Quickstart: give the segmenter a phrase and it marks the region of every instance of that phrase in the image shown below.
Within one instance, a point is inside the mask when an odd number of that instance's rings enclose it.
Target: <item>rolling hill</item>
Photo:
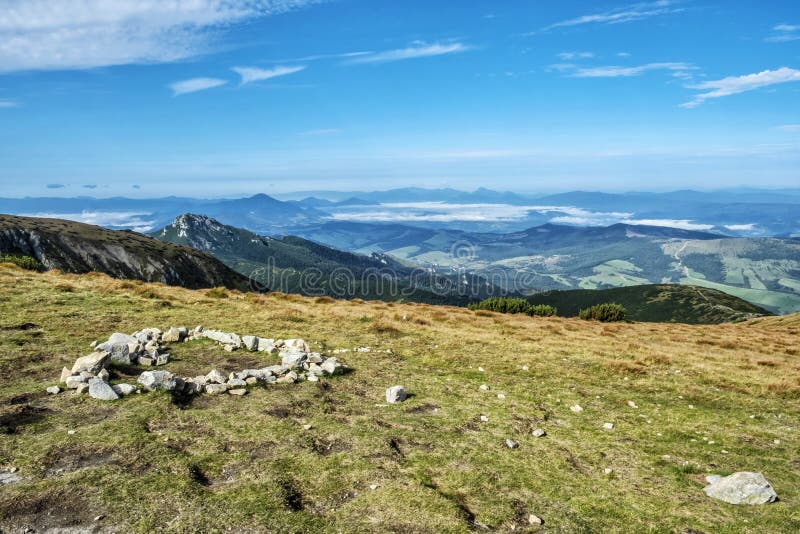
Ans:
[[[96,226],[62,220],[0,215],[0,253],[33,257],[47,268],[72,273],[100,272],[114,277],[164,283],[168,285],[177,285],[189,288],[225,287],[246,290],[249,286],[247,278],[207,254],[188,247],[165,243],[131,231],[115,231]]]
[[[608,303],[619,303],[627,309],[629,320],[649,322],[671,322],[691,324],[714,324],[749,319],[760,316],[772,315],[770,312],[741,299],[717,290],[693,286],[670,285],[660,284],[632,286],[599,290],[581,290],[551,291],[529,296],[528,300],[533,304],[544,304],[556,307],[560,316],[577,317],[580,310],[599,304]]]

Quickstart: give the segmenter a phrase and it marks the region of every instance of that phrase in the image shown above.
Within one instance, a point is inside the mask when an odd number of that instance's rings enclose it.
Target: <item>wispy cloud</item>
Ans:
[[[61,189],[66,187],[66,185],[65,184],[55,183],[49,183],[51,184],[46,184],[46,188],[51,189]]]
[[[228,83],[226,80],[217,78],[199,77],[180,81],[170,84],[169,87],[173,92],[173,96],[178,96],[205,90],[221,86]]]
[[[11,100],[0,100],[0,109],[5,108],[13,108],[18,107],[19,104],[15,101]]]
[[[318,54],[286,59],[268,60],[269,63],[290,63],[309,62],[328,59],[346,59],[373,54],[373,51],[353,51],[355,52],[350,52],[330,54]]]
[[[361,64],[390,62],[458,53],[462,53],[471,50],[472,47],[460,42],[427,44],[423,42],[416,42],[407,48],[397,49],[363,55],[347,61],[348,64]]]
[[[769,42],[786,42],[800,40],[800,25],[786,24],[779,24],[773,27],[773,34],[764,39]]]
[[[315,137],[322,136],[327,136],[340,134],[343,130],[336,128],[324,128],[320,129],[316,129],[300,132],[299,131],[298,135],[303,136]]]
[[[689,86],[688,88],[708,91],[697,95],[693,99],[680,106],[686,108],[693,108],[710,99],[720,98],[778,84],[800,81],[800,70],[785,67],[774,70],[767,70],[757,73],[740,76],[731,76],[719,80],[709,81]]]
[[[35,217],[63,219],[100,226],[114,228],[127,228],[139,232],[146,232],[152,230],[155,221],[151,220],[152,214],[143,212],[114,212],[92,211],[85,211],[78,213],[44,212],[25,214],[27,216]]]
[[[214,40],[233,24],[298,9],[323,0],[192,0],[163,2],[134,0],[84,0],[77,2],[42,0],[3,0],[0,18],[0,72],[77,69],[129,64],[171,62],[205,53],[212,49]]]
[[[628,77],[639,76],[649,71],[660,70],[671,71],[674,76],[685,77],[689,75],[689,71],[696,70],[696,67],[688,63],[678,62],[658,62],[635,66],[614,66],[582,67],[572,64],[561,64],[551,65],[550,68],[561,72],[568,72],[570,77],[589,78]]]
[[[594,53],[590,52],[564,52],[557,54],[559,58],[566,61],[576,59],[586,59],[594,57]]]
[[[253,67],[233,67],[232,70],[241,76],[241,85],[287,75],[304,70],[306,66],[295,66],[289,67],[283,66],[279,66],[271,69],[265,69]]]
[[[800,132],[800,124],[792,124],[788,125],[782,125],[777,128],[785,132]]]
[[[557,22],[543,28],[539,31],[547,31],[559,28],[577,26],[587,24],[617,24],[631,22],[662,15],[677,13],[683,11],[683,8],[674,7],[676,3],[670,0],[660,0],[658,1],[637,3],[628,5],[603,12],[585,15]]]

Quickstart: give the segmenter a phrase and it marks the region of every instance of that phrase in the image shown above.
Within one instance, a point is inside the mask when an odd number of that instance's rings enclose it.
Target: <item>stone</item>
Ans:
[[[123,384],[112,385],[112,388],[117,395],[122,396],[126,396],[135,392],[136,391],[136,387],[130,384],[123,383]]]
[[[214,369],[206,375],[205,379],[208,383],[223,384],[227,381],[225,375],[218,370]]]
[[[305,424],[304,426],[303,424],[303,429],[307,431],[312,429],[312,425],[310,424]]]
[[[146,389],[149,391],[172,391],[176,389],[177,385],[177,381],[174,375],[167,371],[144,371],[139,377],[137,381]]]
[[[323,363],[324,359],[320,353],[312,352],[307,355],[306,361],[310,363],[319,364]]]
[[[226,392],[228,388],[226,384],[222,383],[223,384],[217,383],[212,383],[205,386],[205,392],[208,394],[220,394]]]
[[[89,384],[87,383],[80,383],[75,389],[75,393],[79,395],[86,393],[89,391]]]
[[[52,386],[47,388],[46,387],[46,392],[51,395],[56,395],[60,393],[61,392],[61,388],[57,386]]]
[[[282,376],[276,380],[276,383],[282,383],[280,384],[289,383],[293,383],[297,381],[298,375],[294,371],[290,371]]]
[[[237,348],[235,345],[229,344],[225,344],[227,345],[223,345],[223,350],[225,350],[227,352],[232,352],[238,349]]]
[[[254,385],[258,383],[258,379],[256,377],[252,376],[245,379],[245,383],[248,385]]]
[[[311,382],[319,382],[319,378],[318,376],[313,374],[309,374],[308,376],[307,374],[307,380]]]
[[[606,468],[603,470],[604,474],[609,475],[613,473],[613,469],[611,468]]]
[[[109,372],[105,369],[103,369],[98,372],[96,376],[101,379],[105,381],[108,381],[109,377]]]
[[[307,357],[307,353],[294,350],[284,350],[280,352],[280,356],[283,364],[292,368],[297,368],[301,366]]]
[[[535,437],[542,437],[546,436],[546,432],[541,428],[537,428],[532,431],[532,436]]]
[[[327,374],[333,376],[343,371],[343,367],[338,361],[336,357],[332,357],[325,360],[320,366],[323,372]]]
[[[515,449],[519,447],[519,444],[513,440],[507,438],[505,442],[507,447],[511,449]]]
[[[169,362],[170,356],[170,354],[166,353],[168,354],[162,354],[157,356],[156,358],[155,365],[165,365]]]
[[[259,342],[257,336],[243,336],[242,341],[244,348],[249,351],[254,351],[258,350],[258,346]]]
[[[267,338],[257,338],[257,351],[262,352],[267,352],[271,354],[277,352],[278,350],[275,344],[275,340]]]
[[[110,354],[102,351],[98,351],[88,355],[77,359],[74,364],[71,370],[72,374],[78,374],[82,372],[89,372],[95,374],[105,367],[109,361],[111,356]]]
[[[712,476],[709,485],[704,488],[704,492],[710,497],[735,505],[760,505],[774,502],[777,498],[777,494],[771,485],[766,479],[762,473],[748,472],[738,472],[725,477]]]
[[[100,378],[94,378],[89,381],[89,395],[93,398],[106,401],[119,399],[119,396],[107,382]]]
[[[138,358],[138,361],[139,365],[146,366],[150,366],[155,365],[156,359],[152,358],[148,356],[142,356]]]
[[[529,366],[527,365],[523,365],[521,369],[524,371],[529,371]]]
[[[235,348],[239,348],[242,344],[241,338],[235,333],[229,333],[213,330],[204,330],[202,333],[203,337],[211,339],[223,345],[229,345]]]
[[[72,376],[72,374],[73,374],[69,368],[65,367],[63,367],[61,372],[60,381],[61,383],[65,383],[68,377]]]
[[[289,339],[284,341],[284,349],[295,350],[307,353],[310,352],[310,348],[308,344],[302,339]]]
[[[229,395],[239,396],[243,396],[247,394],[247,389],[241,388],[237,388],[239,389],[234,389],[228,390]]]
[[[530,514],[528,518],[528,520],[529,524],[534,525],[543,525],[543,520],[539,517],[534,514]]]
[[[112,345],[118,343],[126,343],[124,344],[132,343],[136,343],[138,342],[137,338],[131,335],[126,334],[122,333],[113,333],[109,338],[107,344]]]
[[[614,424],[609,422],[603,424],[603,429],[608,430],[613,430],[614,426]]]
[[[575,404],[577,405],[570,406],[570,410],[576,413],[579,413],[583,411],[583,408],[579,405]]]
[[[407,398],[407,393],[402,386],[394,386],[386,389],[386,401],[389,403],[397,403],[405,401]]]
[[[319,365],[315,363],[312,363],[308,365],[307,369],[309,373],[318,377],[323,376],[325,372],[323,368]]]
[[[490,389],[488,385],[487,384],[483,384],[478,388],[483,391],[488,391]]]
[[[163,334],[162,339],[163,343],[171,343],[182,342],[186,338],[188,334],[188,330],[184,327],[170,327],[167,332]]]
[[[130,356],[130,344],[123,342],[107,344],[107,348],[110,355],[110,361],[125,365],[130,365],[131,361]]]
[[[244,380],[236,378],[235,378],[227,380],[227,385],[234,388],[245,387],[248,383]]]
[[[0,486],[8,485],[20,482],[22,479],[18,472],[17,468],[12,467],[0,470]]]
[[[497,396],[498,399],[500,400],[504,400],[506,398],[505,394],[501,393],[500,392]]]
[[[88,382],[87,378],[77,375],[70,375],[65,381],[66,387],[69,389],[77,389],[80,384],[84,384]]]
[[[637,404],[633,401],[627,401],[627,405],[632,408],[638,408]]]
[[[489,421],[488,416],[484,415],[480,415],[480,421],[483,422],[487,422]]]

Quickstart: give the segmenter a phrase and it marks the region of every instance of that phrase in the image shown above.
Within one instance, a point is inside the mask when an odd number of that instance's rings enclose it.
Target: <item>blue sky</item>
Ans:
[[[297,0],[87,1],[0,0],[0,196],[153,196],[178,195],[210,197],[320,189],[370,190],[406,186],[507,189],[516,191],[709,189],[741,186],[788,187],[800,185],[800,5],[795,1],[654,0],[641,2],[563,1],[486,1],[454,2],[358,0]]]

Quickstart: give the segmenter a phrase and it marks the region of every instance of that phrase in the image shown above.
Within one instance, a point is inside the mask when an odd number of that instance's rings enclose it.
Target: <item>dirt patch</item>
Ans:
[[[15,434],[20,432],[24,427],[38,422],[44,419],[52,411],[46,408],[35,406],[30,404],[26,404],[6,411],[0,415],[0,434]]]
[[[410,408],[406,410],[406,413],[413,414],[430,414],[437,413],[441,407],[438,405],[430,403],[426,403],[421,405]]]
[[[103,449],[97,449],[93,450],[88,446],[73,446],[51,449],[43,463],[46,467],[44,474],[45,478],[60,476],[81,470],[104,466],[115,463],[111,452]]]
[[[35,532],[54,531],[62,531],[68,528],[79,528],[94,532],[93,518],[98,514],[97,510],[92,510],[87,501],[76,492],[73,487],[68,489],[57,489],[41,491],[31,495],[6,495],[0,498],[0,515],[3,519],[3,528],[12,532],[17,531],[26,532],[30,529]]]

